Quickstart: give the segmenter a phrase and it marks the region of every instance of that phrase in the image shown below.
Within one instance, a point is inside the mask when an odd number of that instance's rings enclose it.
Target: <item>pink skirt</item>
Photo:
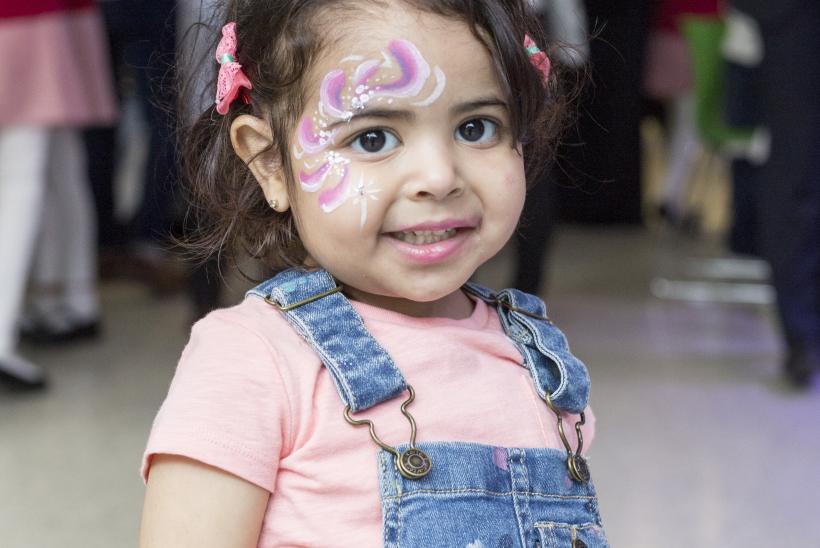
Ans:
[[[32,16],[0,18],[0,50],[5,54],[0,66],[0,126],[19,125],[83,126],[111,124],[116,117],[113,83],[100,14],[95,7],[51,12]]]

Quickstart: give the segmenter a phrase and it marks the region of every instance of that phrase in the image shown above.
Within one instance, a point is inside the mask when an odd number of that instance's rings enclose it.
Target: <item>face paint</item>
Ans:
[[[309,154],[316,154],[326,149],[328,145],[333,143],[333,134],[322,129],[317,133],[314,129],[312,118],[305,117],[299,126],[298,137],[299,144],[303,152]]]
[[[354,205],[358,205],[360,209],[360,230],[364,228],[367,218],[367,209],[369,200],[378,200],[377,194],[382,190],[374,187],[374,182],[364,183],[364,175],[361,175],[358,183],[354,190],[354,197],[352,201]]]
[[[369,104],[382,101],[392,105],[395,101],[418,97],[428,86],[431,76],[435,75],[435,86],[428,96],[410,105],[421,107],[428,106],[441,96],[446,84],[445,75],[439,67],[431,68],[416,46],[407,40],[392,40],[378,58],[369,58],[359,55],[350,55],[341,60],[342,65],[356,63],[355,68],[336,68],[328,72],[322,80],[319,92],[319,101],[316,111],[301,120],[297,130],[297,143],[293,147],[293,155],[298,161],[306,156],[303,169],[299,173],[300,187],[307,192],[318,192],[330,184],[334,185],[318,194],[318,204],[326,214],[335,211],[350,198],[360,207],[360,227],[365,226],[367,215],[367,203],[380,191],[362,178],[354,190],[349,187],[349,160],[336,152],[326,152],[322,162],[311,161],[334,143],[337,132],[324,129],[334,122],[351,120],[355,111],[362,110]]]
[[[342,70],[330,71],[323,80],[320,90],[320,104],[322,108],[322,112],[325,116],[338,119],[349,119],[352,115],[352,113],[343,109],[341,94],[347,82],[347,78]]]
[[[342,175],[340,179],[336,185],[330,189],[321,193],[318,198],[319,204],[325,213],[330,213],[342,205],[347,198],[349,171],[348,165],[344,165]]]
[[[300,170],[299,177],[300,185],[303,190],[311,193],[316,192],[321,189],[329,175],[335,174],[342,178],[344,177],[346,167],[350,162],[348,159],[336,152],[330,151],[325,154],[323,163],[313,171]],[[313,169],[311,168],[306,161],[304,166],[308,169]]]
[[[444,91],[446,84],[446,78],[444,72],[439,67],[435,67],[434,72],[436,79],[436,87],[430,96],[422,101],[412,103],[410,105],[422,107],[431,105],[435,100],[439,98]]]

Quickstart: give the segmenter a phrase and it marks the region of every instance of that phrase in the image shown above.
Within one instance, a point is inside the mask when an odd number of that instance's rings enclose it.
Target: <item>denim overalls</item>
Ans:
[[[495,306],[506,335],[517,345],[531,374],[536,391],[555,414],[565,451],[551,448],[503,448],[471,443],[438,441],[416,443],[416,424],[407,408],[415,394],[391,358],[366,329],[362,319],[342,293],[335,280],[325,270],[306,271],[290,269],[248,292],[278,308],[301,336],[311,345],[327,368],[345,406],[343,415],[350,424],[369,426],[372,440],[382,448],[377,454],[384,530],[384,547],[547,548],[607,547],[595,493],[584,458],[580,456],[583,443],[580,430],[588,397],[589,379],[585,366],[570,353],[565,337],[546,317],[546,308],[539,298],[512,289],[496,293],[476,284],[466,284],[464,291]],[[393,447],[380,440],[373,422],[356,420],[351,414],[405,394],[410,393],[400,410],[407,417],[411,433],[409,443]],[[580,445],[573,449],[565,437],[561,413],[581,414],[581,421],[575,425]]]

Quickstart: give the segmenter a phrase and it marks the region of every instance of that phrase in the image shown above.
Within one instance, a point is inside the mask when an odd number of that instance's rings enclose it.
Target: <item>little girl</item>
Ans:
[[[200,204],[212,215],[203,242],[212,248],[242,246],[279,274],[249,292],[242,304],[211,314],[196,325],[149,439],[142,470],[147,483],[141,545],[145,547],[335,546],[340,547],[607,547],[583,449],[592,435],[587,368],[574,357],[538,298],[515,290],[495,292],[468,281],[478,267],[496,254],[514,232],[524,201],[526,180],[544,160],[558,102],[546,55],[536,47],[537,27],[524,0],[237,0],[230,3],[216,56],[220,64],[216,104],[202,115],[187,139],[188,171]]]

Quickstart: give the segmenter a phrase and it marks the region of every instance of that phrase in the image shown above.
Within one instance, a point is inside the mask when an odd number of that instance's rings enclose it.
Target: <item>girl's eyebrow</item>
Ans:
[[[482,108],[489,107],[500,107],[507,111],[508,108],[507,103],[496,97],[486,97],[452,106],[450,110],[453,115],[458,115]]]
[[[364,109],[354,114],[348,120],[338,120],[328,125],[326,130],[330,131],[339,126],[345,124],[349,124],[358,120],[371,118],[393,120],[397,119],[408,120],[412,119],[415,115],[412,111],[408,110],[374,109]]]
[[[368,119],[372,118],[386,120],[411,120],[415,117],[415,113],[411,110],[393,109],[369,109],[365,109],[355,113],[348,120],[338,120],[328,125],[326,130],[331,131],[337,127],[345,124],[349,124],[362,119]],[[457,104],[450,108],[450,112],[454,115],[459,115],[486,107],[499,107],[507,110],[507,103],[496,97],[486,97],[463,103]]]

